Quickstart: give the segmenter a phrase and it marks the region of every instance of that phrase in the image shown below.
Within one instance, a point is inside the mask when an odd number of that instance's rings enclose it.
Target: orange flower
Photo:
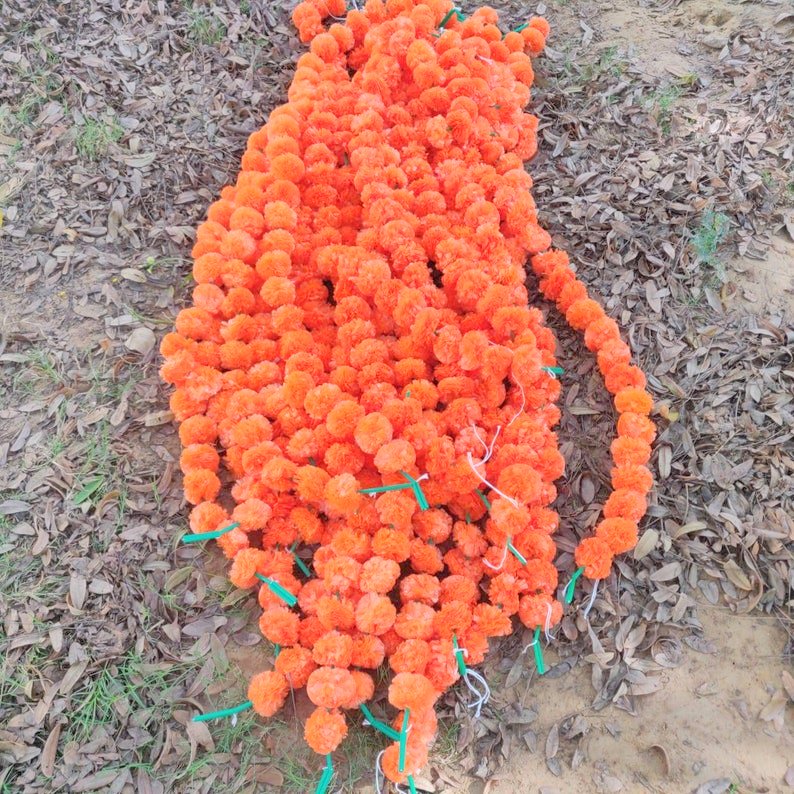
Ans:
[[[607,577],[611,569],[613,554],[610,546],[603,538],[595,537],[586,538],[580,542],[575,552],[575,559],[577,566],[584,567],[584,575],[591,579],[601,579]]]
[[[630,550],[635,547],[638,539],[638,530],[636,521],[626,517],[606,517],[596,528],[596,537],[605,540],[613,554],[619,554]]]
[[[330,709],[336,708],[355,698],[356,692],[356,682],[350,670],[331,667],[319,667],[310,674],[306,686],[308,698],[317,706],[323,706]]]
[[[392,680],[388,690],[388,698],[390,703],[398,709],[409,709],[413,711],[420,711],[431,707],[440,694],[426,676],[414,673],[398,673]]]
[[[353,640],[349,635],[334,631],[329,631],[320,636],[313,644],[313,660],[319,665],[346,668],[350,666],[353,652]]]
[[[379,556],[373,556],[362,565],[359,581],[359,587],[364,592],[383,594],[388,593],[394,586],[398,579],[400,572],[399,564],[397,561]]]
[[[305,686],[311,673],[316,669],[310,650],[299,646],[282,648],[275,661],[275,669],[283,675],[289,685],[294,689],[299,689]]]
[[[318,754],[324,755],[334,752],[347,735],[347,726],[344,716],[337,710],[328,710],[322,707],[317,707],[307,720],[304,729],[304,737],[308,745]]]
[[[259,620],[259,627],[264,637],[274,644],[285,645],[293,645],[298,643],[300,618],[297,614],[282,606],[274,606],[264,611]]]
[[[260,716],[271,717],[279,710],[284,703],[289,692],[289,684],[283,673],[276,671],[266,671],[253,676],[248,686],[248,699],[253,703],[253,708]]]
[[[395,621],[397,611],[395,607],[387,597],[373,593],[363,595],[356,606],[355,615],[355,623],[358,630],[364,633],[375,635],[382,635],[391,628]]]

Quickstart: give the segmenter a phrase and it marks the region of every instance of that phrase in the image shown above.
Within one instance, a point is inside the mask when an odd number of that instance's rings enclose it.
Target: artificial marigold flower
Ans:
[[[307,720],[304,729],[304,737],[308,745],[317,753],[324,755],[334,752],[347,735],[347,726],[344,716],[337,710],[328,710],[322,707],[317,707]]]
[[[606,518],[620,518],[627,519],[634,522],[638,522],[645,514],[647,510],[647,502],[644,493],[625,488],[615,490],[609,497],[604,506],[603,513]]]
[[[609,575],[611,569],[613,554],[611,548],[605,539],[597,537],[589,537],[580,542],[575,552],[575,561],[578,567],[584,567],[584,575],[591,579],[602,579]]]
[[[185,475],[183,481],[183,486],[186,500],[192,504],[196,505],[205,501],[213,501],[217,496],[220,490],[221,484],[219,479],[212,469],[198,468],[188,471]]]
[[[439,693],[428,678],[424,675],[412,673],[398,673],[392,680],[388,692],[388,698],[390,703],[398,709],[411,709],[411,711],[421,711],[431,707],[437,698]]]
[[[263,636],[271,642],[280,645],[293,645],[298,643],[300,618],[297,614],[282,606],[276,606],[265,610],[260,617],[259,626]]]
[[[611,474],[612,488],[617,489],[626,488],[646,494],[650,491],[653,485],[653,477],[650,471],[646,466],[630,464],[624,466],[620,466],[612,469]]]
[[[396,649],[389,657],[389,664],[395,673],[405,672],[423,674],[431,655],[431,647],[426,641],[418,639],[408,639],[400,642]]]
[[[615,555],[628,551],[635,547],[638,539],[638,531],[636,520],[622,516],[614,516],[603,519],[596,528],[596,537],[604,540]]]
[[[548,594],[542,593],[535,595],[526,595],[521,598],[518,613],[523,624],[528,628],[533,629],[540,627],[547,629],[557,624],[562,616],[562,605]]]
[[[376,669],[381,665],[385,657],[385,648],[382,637],[377,637],[369,635],[357,635],[353,640],[353,647],[352,651],[351,664],[356,667],[370,669]]]
[[[282,648],[275,660],[275,669],[284,676],[289,686],[295,689],[300,689],[305,686],[311,673],[316,669],[310,650],[300,646]]]
[[[353,652],[353,640],[351,636],[334,630],[322,634],[313,644],[312,653],[314,661],[319,665],[346,668],[350,666]],[[306,644],[301,640],[301,644]]]
[[[276,671],[265,671],[252,677],[248,689],[248,698],[252,703],[253,708],[260,716],[271,717],[279,710],[284,703],[289,692],[289,684],[283,673]]]
[[[330,667],[318,667],[309,676],[306,688],[309,699],[317,706],[321,706],[331,709],[337,708],[356,697],[356,682],[350,671],[346,669]]]
[[[359,578],[359,587],[363,592],[383,594],[387,593],[395,586],[400,574],[399,562],[389,558],[376,555],[365,561],[362,566]]]
[[[383,634],[394,625],[397,611],[390,599],[385,596],[374,593],[367,593],[361,597],[355,609],[355,624],[357,629],[364,633],[378,636]]]

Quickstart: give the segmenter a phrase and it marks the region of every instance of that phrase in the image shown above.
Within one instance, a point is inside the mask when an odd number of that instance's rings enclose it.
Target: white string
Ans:
[[[489,701],[491,694],[490,688],[483,676],[471,668],[467,668],[466,674],[463,679],[469,691],[477,698],[476,702],[468,704],[468,708],[475,708],[475,719],[480,719],[482,706]],[[468,678],[473,678],[483,686],[482,692],[473,686]]]
[[[501,570],[506,562],[508,549],[507,542],[506,542],[503,550],[503,554],[500,562],[498,566],[491,564],[484,556],[482,559],[483,564],[496,571]]]
[[[532,648],[536,645],[538,641],[537,639],[533,639],[533,641],[525,646],[523,648],[521,652],[522,655],[531,648]]]
[[[517,383],[521,391],[522,398],[522,402],[521,406],[517,412],[508,424],[506,428],[509,428],[523,412],[526,404],[525,393],[522,384]]]
[[[375,787],[377,794],[383,794],[383,784],[385,781],[385,777],[383,771],[382,772],[381,760],[386,750],[381,750],[376,757],[375,766]]]
[[[599,580],[595,579],[589,602],[586,608],[583,613],[583,617],[587,620],[595,601],[597,593]]]
[[[547,613],[546,620],[544,628],[544,632],[546,639],[547,643],[551,643],[553,638],[550,634],[549,631],[552,614],[552,607],[551,602],[547,602]]]
[[[519,507],[518,502],[511,497],[504,493],[491,483],[477,471],[472,457],[471,452],[467,452],[467,459],[472,470],[480,481],[487,486],[493,491],[501,496],[515,507]],[[483,461],[479,461],[476,465],[482,465]]]
[[[462,648],[458,647],[460,648],[453,648],[453,654],[462,654],[464,657],[468,657],[468,652],[466,648]]]
[[[488,446],[484,440],[480,436],[477,430],[477,427],[472,423],[470,426],[474,434],[477,439],[483,446],[486,456],[483,460],[487,460]]]

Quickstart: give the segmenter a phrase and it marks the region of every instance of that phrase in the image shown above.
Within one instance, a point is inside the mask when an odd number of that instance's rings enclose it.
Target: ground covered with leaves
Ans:
[[[189,722],[195,711],[239,701],[245,680],[272,660],[272,651],[251,626],[248,596],[228,585],[220,559],[207,563],[198,549],[176,546],[187,525],[176,463],[179,447],[158,373],[157,342],[188,295],[190,236],[211,200],[235,174],[246,137],[283,97],[299,52],[286,4],[239,0],[213,3],[88,0],[79,4],[6,1],[0,13],[0,371],[0,791],[208,792],[309,791],[319,775],[314,754],[301,752],[301,701],[267,724],[250,716],[210,727]],[[622,561],[588,617],[572,609],[549,653],[555,680],[582,664],[592,667],[593,709],[613,704],[630,713],[660,686],[657,671],[674,667],[686,652],[711,652],[695,607],[699,602],[741,614],[759,610],[782,627],[779,643],[758,652],[790,661],[794,467],[794,334],[791,285],[794,189],[792,16],[782,4],[589,2],[561,0],[541,8],[555,29],[552,47],[538,63],[534,108],[541,121],[541,153],[531,166],[542,221],[624,329],[658,402],[657,488],[637,554]],[[426,791],[483,790],[517,749],[561,779],[574,767],[583,725],[567,720],[536,743],[530,726],[542,704],[529,708],[534,669],[517,634],[485,665],[496,694],[482,721],[474,725],[453,695],[433,763],[419,784]],[[608,481],[612,413],[592,361],[559,323],[564,393],[561,438],[568,469],[560,490],[562,570],[570,570],[575,538],[595,522]],[[347,740],[336,783],[344,792],[368,785],[378,737],[362,729]],[[785,680],[767,717],[773,725],[786,711]],[[495,3],[516,24],[528,9]],[[598,790],[619,790],[601,774]]]

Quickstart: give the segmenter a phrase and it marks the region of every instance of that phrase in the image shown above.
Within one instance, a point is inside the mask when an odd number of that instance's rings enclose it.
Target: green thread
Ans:
[[[467,673],[467,667],[463,658],[464,655],[462,651],[459,647],[456,635],[454,633],[451,641],[453,641],[454,653],[457,661],[457,665],[459,673],[462,677],[465,677]]]
[[[398,770],[400,773],[404,772],[406,760],[406,748],[410,709],[405,708],[402,728],[399,739],[399,747]]]
[[[334,773],[332,758],[331,754],[326,754],[326,764],[322,775],[315,790],[315,794],[325,794],[327,791]]]
[[[416,786],[412,775],[408,775],[407,780],[411,794],[417,794]]]
[[[481,500],[488,511],[492,510],[491,509],[491,504],[490,502],[483,492],[476,488],[475,492]]]
[[[365,704],[362,703],[359,708],[362,712],[371,726],[392,740],[395,741],[399,740],[400,734],[395,730],[381,721],[377,720]]]
[[[181,543],[194,543],[217,538],[240,526],[238,521],[222,529],[210,532],[195,534],[190,534],[186,535],[181,538]]]
[[[293,594],[277,582],[256,572],[255,577],[267,585],[269,589],[291,607],[295,606],[297,599]]]
[[[570,580],[566,586],[564,593],[564,602],[569,605],[573,600],[575,585],[578,579],[584,571],[584,567],[579,567],[572,575]]]
[[[211,720],[223,718],[235,715],[252,707],[253,705],[252,701],[249,700],[234,707],[233,707],[213,712],[197,715],[192,718],[192,722],[203,722]]]
[[[535,630],[534,637],[533,649],[537,670],[539,675],[544,675],[546,671],[540,640],[540,635],[541,629],[539,625]]]
[[[310,570],[303,560],[297,555],[296,551],[299,541],[296,540],[292,545],[289,550],[299,568],[307,577],[311,578],[312,575]]]
[[[527,561],[524,557],[515,547],[512,543],[511,539],[508,537],[507,543],[507,547],[510,552],[520,561],[522,565],[527,565]]]

